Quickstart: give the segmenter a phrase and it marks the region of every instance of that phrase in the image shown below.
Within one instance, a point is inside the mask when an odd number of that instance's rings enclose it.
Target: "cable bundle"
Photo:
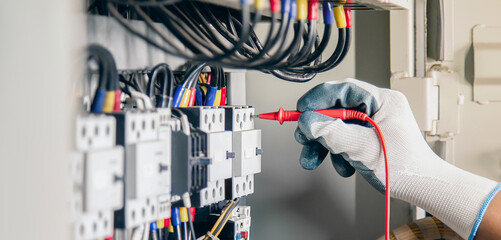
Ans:
[[[110,113],[114,111],[119,111],[121,102],[120,101],[121,90],[119,89],[117,68],[114,59],[110,52],[101,46],[93,44],[87,48],[88,56],[88,62],[95,61],[98,66],[98,87],[95,92],[93,100],[91,104],[91,112],[98,113]]]
[[[119,80],[122,91],[130,97],[126,102],[124,108],[129,108],[134,106],[139,109],[150,109],[154,106],[157,108],[170,108],[172,105],[172,98],[174,86],[174,73],[167,64],[163,63],[156,66],[150,71],[144,70],[145,71],[124,72],[119,75]],[[134,105],[132,105],[130,99]]]
[[[158,65],[151,70],[127,71],[122,72],[119,76],[120,87],[123,92],[131,97],[126,100],[125,108],[131,108],[135,107],[141,109],[154,107],[159,108],[182,107],[203,106],[225,106],[227,97],[226,87],[227,83],[227,79],[222,67],[209,66],[211,72],[203,72],[207,65],[203,63],[189,66],[185,72],[180,72],[174,73],[167,64],[163,63]]]
[[[240,0],[241,10],[236,10],[217,6],[194,0],[181,1],[177,0],[162,1],[117,0],[113,1],[95,0],[89,9],[97,8],[97,12],[111,15],[125,28],[151,45],[171,55],[222,67],[253,69],[272,74],[282,79],[295,82],[305,82],[311,80],[317,73],[327,71],[336,67],[344,58],[348,51],[351,38],[351,9],[345,9],[340,5],[333,8],[332,3],[322,3],[324,22],[324,33],[320,39],[317,29],[317,24],[319,13],[319,2],[315,0],[270,0],[270,28],[265,41],[261,40],[254,31],[256,24],[264,19],[261,14],[265,11],[263,0],[256,0],[252,10],[246,0]],[[338,39],[335,50],[326,61],[322,61],[322,55],[330,42],[333,23],[336,23],[338,30]],[[151,32],[155,33],[155,39],[136,29],[128,20],[135,19],[143,20]],[[185,48],[179,47],[181,43]]]

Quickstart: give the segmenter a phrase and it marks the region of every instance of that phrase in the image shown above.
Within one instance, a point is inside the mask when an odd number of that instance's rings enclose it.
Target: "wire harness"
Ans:
[[[317,0],[270,0],[270,19],[261,17],[264,11],[264,0],[256,1],[253,7],[245,0],[240,0],[240,10],[231,9],[199,1],[185,1],[173,0],[169,1],[107,0],[95,0],[88,10],[93,13],[108,14],[115,19],[128,31],[165,53],[198,62],[216,66],[259,70],[287,81],[298,82],[308,82],[318,74],[337,67],[344,59],[349,49],[351,38],[351,10],[328,2],[321,3]],[[331,34],[334,23],[338,29],[338,38],[335,49],[327,59],[322,62],[322,58],[331,40]],[[259,38],[254,29],[262,21],[269,21],[269,30],[265,38]],[[135,27],[130,20],[140,20],[145,22],[149,32],[154,33],[154,38]],[[318,23],[320,6],[323,10],[324,33],[322,37],[319,36],[317,27]],[[183,96],[192,95],[187,92],[183,92]]]

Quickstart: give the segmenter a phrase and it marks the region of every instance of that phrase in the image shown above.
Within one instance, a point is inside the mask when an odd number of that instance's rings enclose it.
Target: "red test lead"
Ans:
[[[390,239],[390,194],[389,167],[386,146],[384,138],[382,131],[375,121],[366,114],[365,113],[353,110],[341,109],[323,109],[313,111],[329,117],[344,120],[360,120],[365,121],[369,123],[373,126],[380,141],[381,147],[383,151],[385,162],[385,173],[386,177],[385,180],[386,184],[385,195],[385,239],[388,240]],[[257,115],[253,115],[253,117],[257,117],[261,119],[274,120],[278,121],[281,125],[285,121],[297,121],[302,113],[297,111],[284,111],[282,107],[276,112],[265,113]]]
[[[315,110],[314,112],[320,113],[320,114],[334,118],[343,120],[354,119],[365,121],[369,118],[365,113],[360,112],[352,110],[340,109],[325,109],[321,110]],[[297,111],[285,111],[281,107],[277,112],[263,113],[264,114],[254,115],[261,119],[274,120],[278,121],[281,124],[286,121],[298,121],[299,117],[302,113]]]

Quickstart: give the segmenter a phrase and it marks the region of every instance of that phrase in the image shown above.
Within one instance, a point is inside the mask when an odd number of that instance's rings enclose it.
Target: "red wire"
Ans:
[[[388,240],[390,239],[390,193],[389,188],[390,190],[389,173],[389,166],[388,162],[387,151],[385,142],[384,137],[380,128],[376,123],[374,120],[367,116],[365,120],[366,121],[373,125],[379,138],[384,155],[385,163],[385,179],[386,183],[385,196],[385,239]]]

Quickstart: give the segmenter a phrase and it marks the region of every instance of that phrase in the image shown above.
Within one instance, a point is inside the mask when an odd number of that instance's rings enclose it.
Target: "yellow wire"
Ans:
[[[204,79],[205,74],[203,73],[202,72],[199,76],[198,80],[200,83],[204,83],[203,79]]]
[[[230,218],[227,218],[224,223],[223,223],[221,228],[220,229],[214,236],[217,237],[223,229],[229,219]],[[232,211],[227,214],[232,214],[232,213],[234,209]]]
[[[344,9],[342,5],[334,7],[334,14],[336,22],[338,28],[346,28],[347,24]]]
[[[234,201],[231,201],[229,205],[224,209],[223,210],[220,216],[214,225],[210,232],[213,236],[215,230],[216,230],[220,223],[224,218],[224,217],[229,209],[234,205]],[[209,238],[209,236],[207,234],[204,239],[204,240],[208,240]]]
[[[212,234],[213,234],[215,230],[216,230],[220,223],[224,218],[224,217],[229,209],[233,206],[234,202],[232,201],[222,212],[220,216],[214,225],[210,232]],[[206,236],[206,238],[207,240],[209,236]]]

